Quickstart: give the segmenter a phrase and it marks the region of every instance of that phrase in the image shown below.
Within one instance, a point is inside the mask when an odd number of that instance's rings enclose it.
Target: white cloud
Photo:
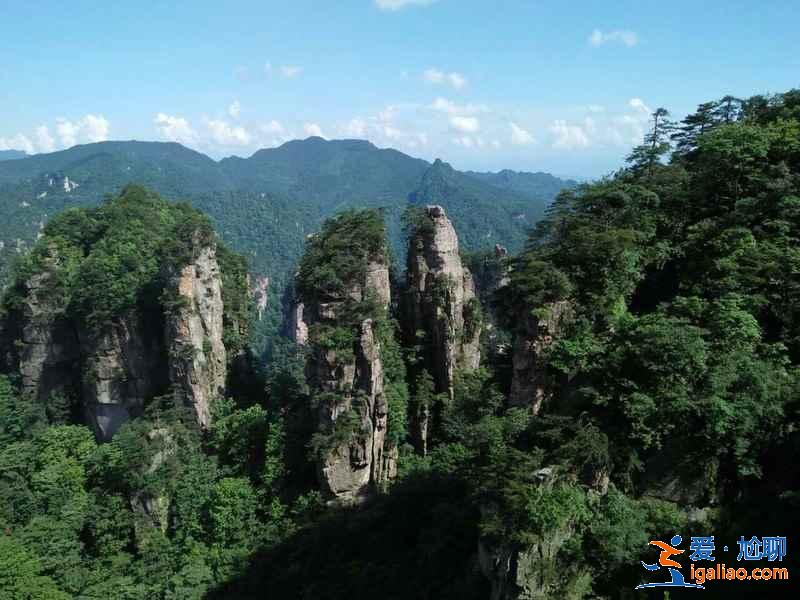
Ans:
[[[511,135],[510,140],[513,145],[528,145],[534,143],[535,141],[534,137],[526,130],[513,122],[508,122],[511,129]]]
[[[450,119],[450,123],[453,128],[459,131],[467,133],[472,133],[477,132],[480,128],[479,120],[475,117],[459,116],[452,116]]]
[[[325,137],[321,128],[317,123],[305,123],[303,128],[306,135],[308,136],[312,136],[325,138]]]
[[[161,137],[170,141],[182,143],[194,143],[197,138],[196,132],[192,128],[187,120],[183,117],[168,115],[164,113],[158,113],[154,119],[157,130]]]
[[[588,112],[595,113],[600,113],[605,111],[605,107],[601,105],[594,104],[590,104],[586,106],[586,110],[588,110]]]
[[[419,109],[419,105],[408,104],[400,105],[391,104],[376,113],[367,117],[356,117],[336,125],[335,129],[338,135],[344,137],[366,139],[378,145],[412,150],[427,146],[429,142],[429,137],[427,133],[418,129],[420,122],[412,118],[406,111]],[[402,118],[404,115],[409,118]]]
[[[282,124],[276,120],[269,121],[271,122],[260,125],[259,128],[263,133],[270,134],[280,134],[284,132],[284,128]]]
[[[638,98],[632,98],[628,103],[630,107],[644,114],[649,115],[652,113],[652,109],[645,104],[643,100],[637,97]]]
[[[26,136],[22,134],[16,134],[15,136],[8,138],[4,137],[0,137],[0,150],[17,150],[24,151],[29,154],[31,154],[35,152],[34,146],[30,139]]]
[[[636,46],[639,40],[638,36],[635,32],[628,30],[615,30],[605,32],[599,29],[594,29],[588,39],[589,43],[593,46],[598,47],[607,43],[620,43],[628,47]]]
[[[40,152],[53,152],[55,149],[55,140],[50,134],[48,127],[45,125],[41,125],[36,128],[36,134],[37,146]]]
[[[636,145],[641,143],[644,136],[646,117],[644,118],[640,114],[635,116],[629,115],[621,115],[614,118],[611,122],[608,133],[611,142],[618,145],[625,146]]]
[[[363,120],[358,118],[354,118],[345,126],[344,130],[346,135],[351,137],[362,138],[366,136],[367,132],[367,123]]]
[[[433,4],[439,0],[375,0],[375,3],[378,8],[385,11],[397,11],[409,6],[427,6]]]
[[[81,129],[85,132],[85,136],[89,142],[98,142],[107,140],[110,127],[109,121],[101,115],[98,116],[89,114],[84,117],[80,124]]]
[[[451,115],[471,115],[488,112],[489,111],[488,107],[481,105],[476,105],[470,104],[460,105],[439,96],[430,106],[431,109]]]
[[[235,100],[228,108],[228,113],[233,119],[238,119],[241,113],[241,105],[239,101]]]
[[[86,114],[86,116],[75,122],[62,118],[57,119],[56,130],[61,142],[62,147],[67,148],[73,146],[82,141],[92,143],[99,142],[107,140],[110,128],[110,123],[106,118],[101,115]]]
[[[377,119],[381,122],[389,122],[393,120],[399,111],[399,107],[392,105],[388,105],[382,110],[378,112]]]
[[[250,144],[252,138],[249,132],[243,126],[234,126],[223,120],[207,120],[206,124],[214,141],[223,146],[245,146]]]
[[[459,73],[455,72],[450,72],[447,77],[450,84],[456,89],[461,89],[468,83],[465,77]]]
[[[274,119],[258,125],[258,130],[261,135],[255,142],[261,147],[275,147],[287,142],[296,137],[296,136],[287,131],[286,127],[280,122]]]
[[[57,141],[46,124],[42,124],[36,127],[32,137],[19,133],[11,137],[0,137],[0,149],[14,149],[23,150],[30,154],[37,152],[52,152],[60,148],[68,148],[80,143],[93,143],[107,140],[110,128],[110,122],[101,115],[88,114],[75,122],[62,118],[56,119],[55,130]]]
[[[555,120],[549,128],[554,137],[553,144],[553,148],[560,149],[572,150],[589,147],[590,143],[589,138],[581,126],[569,124],[564,120]]]
[[[264,72],[268,75],[272,74],[273,67],[271,63],[272,62],[266,61],[264,67]]]
[[[62,147],[71,147],[77,144],[77,135],[79,130],[79,126],[72,122],[64,119],[58,119],[56,127],[57,133],[61,141]]]
[[[471,137],[467,136],[461,136],[463,137],[454,138],[452,142],[465,148],[471,148],[475,145]]]
[[[423,76],[424,80],[429,83],[438,84],[443,83],[445,78],[445,74],[441,71],[432,68],[424,71]]]
[[[285,65],[280,67],[280,71],[282,75],[286,78],[294,78],[298,76],[302,73],[303,69],[302,67],[293,65]]]
[[[434,85],[447,84],[458,90],[461,89],[467,85],[467,79],[461,74],[457,72],[452,72],[448,73],[434,68],[430,68],[423,72],[423,79],[427,82]]]
[[[384,136],[390,140],[396,141],[401,139],[406,136],[405,132],[397,128],[390,125],[387,125],[382,127],[381,131]]]

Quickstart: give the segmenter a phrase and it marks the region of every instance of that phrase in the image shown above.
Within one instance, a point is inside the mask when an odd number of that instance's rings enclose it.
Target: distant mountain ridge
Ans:
[[[401,215],[408,204],[442,204],[450,217],[466,250],[478,250],[500,244],[516,251],[523,246],[527,232],[559,190],[575,184],[546,174],[503,171],[499,173],[462,173],[439,159],[432,164],[393,149],[381,149],[366,140],[329,140],[313,137],[258,151],[248,158],[233,157],[217,160],[173,142],[110,141],[76,146],[70,149],[0,162],[0,260],[8,259],[32,241],[47,219],[66,208],[97,205],[109,194],[116,194],[128,183],[139,183],[172,200],[185,200],[209,215],[221,236],[233,248],[247,255],[254,273],[269,276],[276,294],[286,285],[308,233],[316,231],[324,218],[347,208],[370,207],[383,209],[396,258],[403,258]]]
[[[0,161],[10,160],[15,159],[23,158],[28,156],[26,152],[17,150],[0,150]]]
[[[572,179],[563,179],[544,172],[520,172],[507,169],[494,173],[468,171],[464,174],[501,188],[511,190],[545,200],[551,199],[565,187],[575,187],[580,183]]]

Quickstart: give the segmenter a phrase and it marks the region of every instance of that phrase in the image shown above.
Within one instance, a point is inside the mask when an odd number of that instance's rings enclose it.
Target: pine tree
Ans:
[[[626,162],[630,163],[632,171],[639,174],[646,173],[648,179],[652,177],[654,166],[670,149],[669,136],[674,127],[673,122],[668,119],[670,113],[664,108],[658,108],[652,114],[652,129],[645,135],[643,144],[634,148],[630,155],[626,158]]]
[[[707,102],[699,105],[696,112],[689,115],[681,121],[681,125],[677,126],[676,130],[670,137],[676,144],[676,154],[686,154],[692,151],[696,148],[697,138],[701,135],[711,130],[717,123],[715,116],[715,112],[718,106],[718,102]]]

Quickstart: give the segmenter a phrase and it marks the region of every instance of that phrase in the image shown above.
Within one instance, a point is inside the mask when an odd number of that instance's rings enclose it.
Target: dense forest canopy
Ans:
[[[487,333],[483,368],[457,374],[451,399],[433,393],[431,381],[394,379],[397,393],[410,394],[409,405],[435,405],[440,416],[427,454],[415,452],[408,438],[394,440],[400,448],[397,478],[361,507],[328,505],[316,484],[310,453],[315,424],[303,371],[304,351],[282,340],[264,371],[266,387],[216,402],[211,428],[201,432],[167,402],[152,402],[145,415],[126,424],[109,443],[97,444],[90,430],[20,393],[11,377],[0,378],[0,589],[11,599],[144,598],[485,598],[500,588],[503,598],[629,598],[646,573],[640,567],[649,540],[712,534],[733,548],[717,555],[734,564],[739,536],[784,535],[791,541],[784,565],[794,577],[800,488],[798,417],[800,390],[800,90],[779,95],[708,102],[676,125],[664,108],[654,112],[651,130],[617,174],[561,193],[518,255],[498,258],[491,268],[507,276],[483,308],[506,338]],[[165,223],[117,222],[112,204],[92,212],[68,212],[48,225],[45,233],[63,246],[65,256],[86,255],[64,284],[77,311],[95,319],[125,308],[136,282],[156,266],[127,258],[144,252]],[[305,243],[298,284],[301,297],[338,297],[365,264],[345,257],[364,257],[389,245],[379,212],[354,211],[336,217]],[[498,339],[523,340],[557,312],[565,318],[540,355],[548,384],[541,408],[510,404],[511,345],[496,348]],[[735,585],[718,582],[701,593],[715,597],[787,595],[790,581]],[[123,227],[117,247],[81,247],[101,227]],[[155,524],[144,500],[167,503],[167,518]],[[415,352],[393,347],[396,374]],[[21,269],[41,258],[35,250]],[[514,565],[511,576],[496,565]]]

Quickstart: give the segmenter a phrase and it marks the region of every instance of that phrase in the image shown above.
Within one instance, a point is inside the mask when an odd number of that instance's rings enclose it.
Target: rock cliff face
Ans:
[[[320,482],[325,490],[338,500],[346,503],[359,502],[369,495],[377,486],[394,472],[393,452],[385,449],[387,422],[387,403],[384,391],[384,376],[380,345],[372,318],[365,318],[354,325],[345,323],[347,307],[371,298],[381,310],[387,310],[390,299],[388,262],[383,258],[368,264],[363,281],[351,283],[346,299],[305,305],[300,321],[312,331],[339,329],[350,332],[353,341],[342,347],[326,347],[312,337],[309,341],[311,350],[306,369],[307,380],[319,399],[319,430],[329,436],[318,462]]]
[[[66,307],[62,298],[51,291],[59,277],[62,266],[54,248],[49,248],[41,271],[31,276],[27,282],[27,293],[13,313],[6,316],[3,323],[3,345],[7,370],[19,369],[23,393],[38,400],[44,400],[52,394],[70,395],[76,393],[80,383],[79,371],[74,368],[79,358],[77,330],[66,316]]]
[[[164,355],[158,327],[148,323],[148,319],[137,311],[131,311],[125,315],[116,318],[100,329],[80,328],[79,360],[82,365],[81,398],[88,423],[92,426],[98,439],[107,440],[126,422],[133,416],[140,414],[144,407],[145,401],[165,389],[166,377]]]
[[[290,339],[300,346],[305,346],[308,342],[308,325],[305,321],[304,313],[305,309],[303,302],[295,301],[291,308],[289,319],[289,327],[288,331]]]
[[[413,340],[419,330],[428,334],[426,366],[434,379],[437,391],[452,395],[454,374],[457,369],[477,369],[480,361],[480,304],[476,296],[472,275],[460,258],[458,236],[441,206],[427,206],[422,221],[410,242],[408,258],[406,311],[407,315],[407,338]]]
[[[201,245],[195,239],[194,260],[172,276],[168,285],[179,300],[166,317],[165,340],[169,358],[169,377],[176,397],[193,409],[197,421],[203,428],[210,424],[210,407],[213,399],[224,394],[227,372],[227,360],[226,349],[223,343],[223,308],[221,275],[214,245]]]
[[[524,544],[496,540],[478,539],[478,566],[491,584],[490,600],[546,600],[552,598],[570,598],[585,597],[585,593],[575,593],[575,590],[584,590],[589,576],[588,572],[580,567],[574,570],[563,569],[563,558],[559,559],[559,553],[576,533],[576,524],[569,520],[551,526]],[[530,474],[532,482],[545,488],[551,488],[558,480],[553,468],[545,467]],[[484,513],[491,512],[486,504],[480,510]],[[493,505],[492,512],[498,508]]]
[[[545,315],[538,317],[529,314],[521,315],[521,319],[512,349],[513,373],[509,401],[512,406],[529,407],[534,414],[538,413],[551,391],[551,383],[542,360],[542,354],[560,334],[571,318],[572,310],[568,301],[558,301],[546,307]]]
[[[56,290],[62,277],[63,262],[54,248],[42,262],[41,268],[27,279],[18,283],[20,298],[8,311],[2,322],[3,367],[6,372],[19,372],[23,392],[44,402],[54,394],[68,395],[79,400],[87,421],[100,440],[108,440],[130,418],[141,413],[147,400],[172,391],[177,398],[192,408],[199,424],[204,427],[210,423],[210,401],[225,390],[227,357],[223,339],[222,281],[214,243],[194,247],[192,261],[168,276],[165,292],[176,300],[166,309],[160,305],[147,310],[131,309],[99,324],[87,323],[68,312],[63,295]]]
[[[249,289],[255,305],[256,313],[256,317],[258,321],[261,321],[267,306],[270,281],[269,277],[256,277],[255,284]]]

